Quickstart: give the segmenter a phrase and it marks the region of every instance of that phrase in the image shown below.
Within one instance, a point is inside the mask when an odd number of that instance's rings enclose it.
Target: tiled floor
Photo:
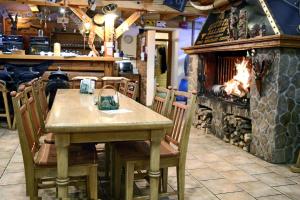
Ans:
[[[289,171],[288,166],[276,165],[268,163],[231,145],[227,144],[211,135],[207,135],[196,129],[192,129],[187,159],[185,195],[187,200],[284,200],[300,200],[300,174],[294,174]],[[18,137],[16,132],[0,129],[0,200],[19,200],[27,199],[25,196],[25,183],[21,152],[18,143]],[[169,191],[176,189],[176,172],[174,168],[170,168],[169,173]],[[147,184],[137,181],[135,191],[139,193],[147,194]],[[49,190],[45,191],[41,191],[40,194],[44,199],[55,199],[55,190]],[[73,189],[73,199],[80,199],[83,190]],[[172,196],[168,199],[177,199],[176,196]]]

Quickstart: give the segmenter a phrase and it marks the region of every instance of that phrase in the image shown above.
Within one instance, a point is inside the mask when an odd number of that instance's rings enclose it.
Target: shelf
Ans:
[[[183,49],[187,54],[191,54],[206,53],[212,52],[233,51],[237,51],[254,49],[271,48],[281,47],[290,48],[300,48],[300,37],[298,36],[282,35],[273,35],[271,36],[266,36],[253,38],[222,42],[208,44],[198,45],[193,46],[184,48]]]
[[[0,61],[1,59],[12,60],[51,60],[56,61],[54,60],[67,61],[77,61],[96,62],[114,62],[122,59],[118,58],[110,57],[71,57],[53,56],[49,56],[31,55],[12,55],[0,54]]]

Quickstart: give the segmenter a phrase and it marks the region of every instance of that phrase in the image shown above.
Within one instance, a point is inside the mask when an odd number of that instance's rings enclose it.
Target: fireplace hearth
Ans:
[[[282,23],[282,19],[290,15],[300,21],[299,13],[285,5],[282,1],[260,0],[246,0],[237,9],[240,13],[247,14],[247,25],[249,30],[254,27],[264,27],[264,32],[259,36],[248,34],[248,38],[230,38],[230,10],[219,13],[210,14],[201,32],[195,45],[184,49],[186,53],[190,54],[189,79],[189,89],[199,91],[198,98],[199,108],[196,114],[194,124],[197,128],[205,128],[221,139],[245,150],[272,163],[291,163],[296,161],[300,147],[300,35],[288,22]],[[246,83],[236,77],[239,76],[237,65],[243,61],[248,61],[246,68],[249,72],[249,78],[243,72],[241,77],[247,79]],[[275,8],[281,8],[281,12],[272,13]],[[215,24],[220,24],[223,26],[218,28]],[[224,27],[228,22],[228,28]]]

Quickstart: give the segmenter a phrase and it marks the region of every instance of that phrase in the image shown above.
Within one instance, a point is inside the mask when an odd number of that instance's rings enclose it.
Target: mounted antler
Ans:
[[[13,17],[9,12],[8,15],[9,19],[10,17],[11,25],[11,33],[12,35],[16,35],[17,33],[17,27],[18,19],[18,15],[17,13],[13,19]]]
[[[194,3],[190,0],[189,0],[191,5],[195,8],[199,10],[206,11],[207,11],[219,8],[227,5],[233,2],[238,1],[236,0],[213,0],[215,1],[211,4],[207,5],[196,4]]]

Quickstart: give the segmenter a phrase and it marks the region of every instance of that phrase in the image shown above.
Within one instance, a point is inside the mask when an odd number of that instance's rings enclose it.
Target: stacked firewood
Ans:
[[[223,126],[224,140],[226,142],[231,143],[231,144],[239,147],[246,151],[249,151],[249,147],[252,139],[252,135],[251,131],[252,127],[251,124],[251,120],[243,118],[238,116],[232,115],[226,115],[224,118]]]
[[[199,128],[197,129],[205,128],[209,128],[211,127],[212,115],[212,110],[210,108],[204,107],[200,107],[196,112],[193,122],[194,127]]]

